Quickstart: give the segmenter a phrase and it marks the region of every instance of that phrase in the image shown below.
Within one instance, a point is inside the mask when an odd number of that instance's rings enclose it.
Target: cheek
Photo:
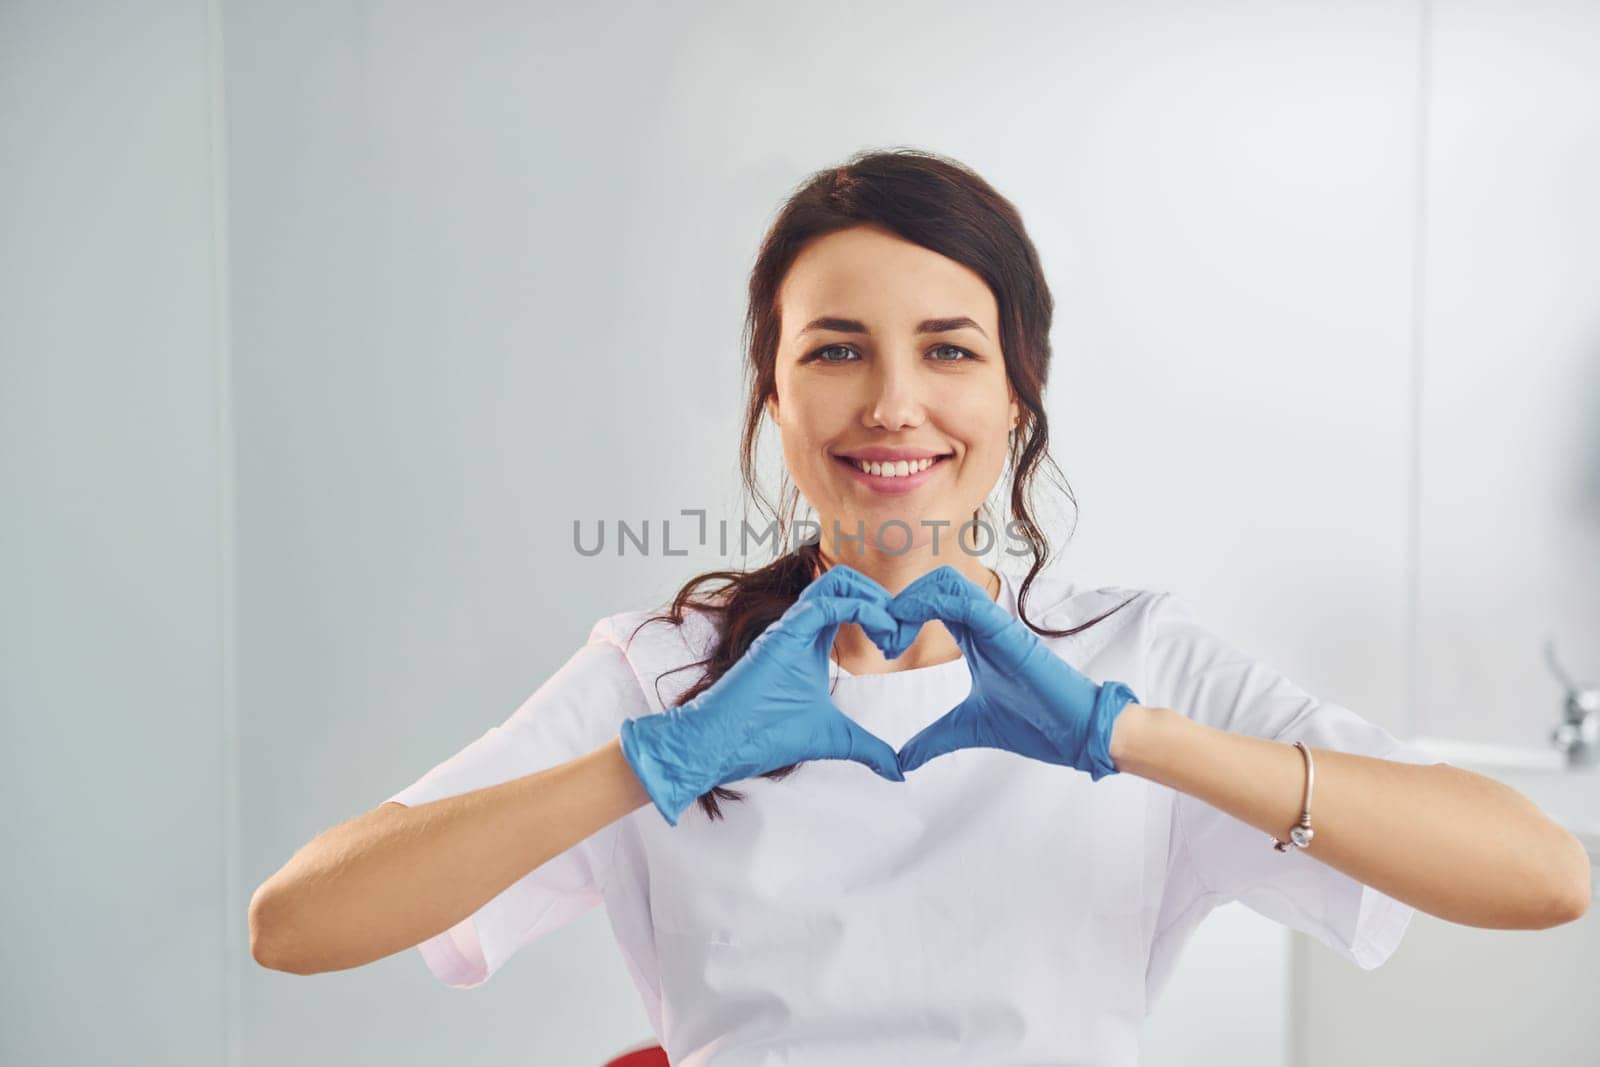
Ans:
[[[840,389],[814,384],[802,384],[791,392],[785,403],[785,432],[792,434],[795,440],[814,444],[835,438],[847,428],[855,408],[848,397]]]
[[[976,396],[970,391],[962,395],[951,395],[937,410],[936,419],[948,428],[950,434],[960,439],[971,460],[997,453],[1004,453],[1010,427],[1009,412],[1003,406],[997,410],[992,399],[987,396]]]

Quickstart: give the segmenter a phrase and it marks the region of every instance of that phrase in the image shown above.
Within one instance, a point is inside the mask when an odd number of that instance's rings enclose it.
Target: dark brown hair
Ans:
[[[1008,462],[1013,472],[1009,504],[1015,529],[1027,542],[1034,562],[1021,583],[1017,603],[1019,617],[1036,633],[1058,637],[1078,633],[1123,607],[1069,630],[1043,629],[1027,619],[1023,606],[1029,587],[1050,557],[1050,545],[1032,517],[1029,505],[1033,480],[1041,465],[1061,475],[1048,453],[1048,421],[1041,401],[1049,370],[1053,302],[1035,249],[1014,206],[969,168],[951,159],[920,150],[903,148],[855,153],[846,163],[811,174],[788,199],[764,238],[749,279],[744,341],[749,389],[741,445],[741,478],[752,499],[777,522],[777,559],[756,571],[715,570],[691,578],[676,594],[668,610],[641,621],[682,623],[687,607],[710,613],[718,635],[707,658],[676,668],[705,667],[702,677],[681,695],[679,704],[699,695],[736,663],[762,631],[791,607],[805,587],[828,566],[815,539],[783,553],[799,496],[785,473],[779,491],[785,507],[775,512],[754,476],[756,446],[768,397],[774,394],[781,314],[777,296],[782,282],[801,250],[818,237],[856,226],[871,224],[962,264],[983,278],[996,297],[1004,365],[1022,411],[1009,445]],[[697,799],[710,818],[720,818],[718,798],[739,800],[743,794],[718,786]],[[794,764],[765,773],[766,778],[783,779],[800,765]],[[703,597],[693,596],[697,588],[714,580],[723,583]],[[1063,477],[1060,484],[1077,507]]]

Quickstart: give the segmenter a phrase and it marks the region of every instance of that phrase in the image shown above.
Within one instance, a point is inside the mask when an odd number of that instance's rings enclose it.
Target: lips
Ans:
[[[873,492],[888,495],[897,495],[911,492],[938,474],[944,463],[951,457],[947,455],[934,458],[925,468],[903,474],[874,474],[862,468],[843,456],[833,456],[851,476]]]

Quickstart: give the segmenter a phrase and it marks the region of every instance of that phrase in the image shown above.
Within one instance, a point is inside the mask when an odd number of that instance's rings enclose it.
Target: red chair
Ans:
[[[670,1067],[669,1061],[663,1048],[658,1045],[652,1044],[630,1050],[608,1061],[602,1067]]]

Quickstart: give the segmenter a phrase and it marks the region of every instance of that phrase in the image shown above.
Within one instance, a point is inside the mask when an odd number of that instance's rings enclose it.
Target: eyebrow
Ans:
[[[870,332],[861,321],[833,316],[824,316],[814,319],[797,332],[796,338],[813,331],[830,331],[847,333],[866,334]],[[965,316],[925,319],[916,326],[916,333],[923,334],[950,332],[964,328],[974,329],[987,339],[987,335],[975,321]]]

